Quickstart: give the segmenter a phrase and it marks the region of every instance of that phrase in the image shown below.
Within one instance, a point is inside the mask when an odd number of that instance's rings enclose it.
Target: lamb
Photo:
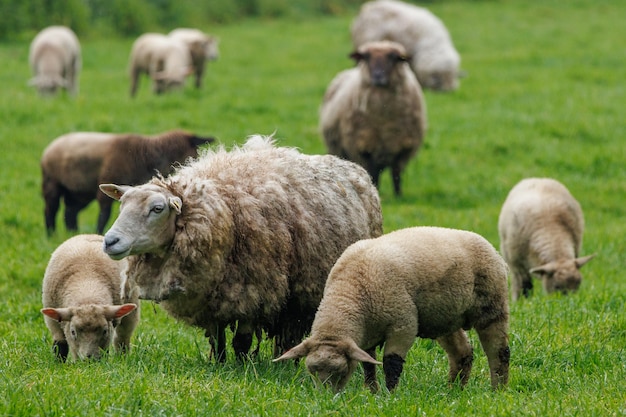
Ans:
[[[387,167],[391,167],[395,195],[401,195],[401,175],[407,164],[420,148],[426,129],[426,107],[422,91],[418,82],[408,67],[406,52],[402,45],[392,42],[383,41],[364,44],[349,56],[357,61],[358,67],[340,72],[331,82],[324,96],[320,114],[320,130],[329,153],[351,160],[363,166],[373,179],[374,184],[378,187],[380,174]]]
[[[321,303],[313,323],[310,337],[274,361],[305,357],[308,371],[338,392],[344,388],[359,361],[363,363],[366,384],[373,393],[379,390],[374,368],[381,363],[375,359],[376,346],[384,346],[383,367],[388,391],[397,386],[406,356],[416,337],[436,339],[447,353],[450,367],[449,376],[450,384],[458,378],[463,387],[468,381],[473,361],[473,352],[464,329],[475,328],[489,362],[492,388],[507,385],[510,353],[508,343],[508,321],[507,270],[505,262],[487,240],[472,232],[435,227],[413,227],[392,232],[378,238],[359,241],[347,248],[333,267],[328,278]]]
[[[72,359],[99,359],[112,343],[119,352],[127,352],[130,348],[130,339],[139,319],[139,308],[138,299],[128,286],[122,287],[121,271],[126,261],[113,261],[102,252],[103,237],[98,235],[77,235],[62,243],[52,254],[46,269],[43,280],[43,307],[44,320],[54,339],[53,349],[58,359],[65,361],[70,353]]]
[[[513,301],[518,300],[522,296],[529,297],[533,288],[532,273],[542,280],[545,293],[559,292],[564,293],[576,291],[580,286],[582,279],[580,268],[592,259],[595,255],[579,257],[584,229],[584,219],[581,206],[564,185],[552,178],[526,178],[519,182],[509,193],[502,207],[498,222],[498,226],[501,245],[501,253],[511,269],[511,289]]]
[[[29,62],[34,77],[29,81],[29,85],[36,87],[40,95],[54,95],[58,89],[65,89],[71,95],[77,94],[79,87],[79,79],[82,63],[80,43],[76,35],[70,28],[62,26],[49,26],[38,33],[30,45]]]
[[[249,350],[254,332],[263,329],[274,342],[277,352],[296,344],[309,329],[322,295],[325,280],[332,265],[346,247],[357,240],[382,234],[382,215],[378,194],[365,170],[355,164],[330,155],[305,155],[292,148],[276,147],[271,137],[253,136],[241,147],[235,147],[229,152],[222,147],[215,151],[209,151],[167,178],[153,178],[149,183],[135,187],[108,184],[99,186],[108,195],[121,201],[119,217],[105,236],[104,251],[115,260],[128,257],[127,280],[139,289],[139,298],[158,301],[169,314],[187,323],[205,329],[216,361],[225,361],[224,328],[237,324],[233,345],[237,357],[245,356]]]
[[[159,33],[146,33],[137,38],[132,47],[130,58],[129,72],[131,80],[130,96],[134,97],[137,91],[140,74],[147,74],[153,81],[153,92],[159,94],[183,87],[186,76],[191,72],[191,57],[185,44],[178,40]]]
[[[191,57],[192,64],[195,75],[195,87],[200,89],[206,61],[213,61],[218,59],[219,55],[219,40],[212,36],[210,36],[197,29],[185,28],[179,28],[171,31],[168,36],[181,41],[188,47]]]
[[[148,136],[130,133],[119,134],[94,132],[76,132],[63,135],[57,138],[44,150],[41,160],[42,178],[42,192],[45,203],[45,224],[49,235],[55,231],[55,221],[61,198],[65,201],[65,223],[68,230],[77,231],[77,214],[92,201],[97,198],[100,208],[97,226],[97,233],[102,234],[110,216],[112,204],[112,200],[99,191],[98,184],[103,183],[116,182],[121,184],[134,185],[144,183],[158,172],[165,175],[170,173],[174,164],[196,156],[198,147],[214,141],[211,137],[205,138],[180,130],[172,130],[155,136]]]
[[[459,70],[460,64],[460,56],[454,46],[449,33],[443,22],[427,9],[403,2],[394,0],[377,0],[363,4],[359,13],[352,23],[351,30],[353,44],[355,48],[367,42],[385,40],[395,41],[403,45],[411,57],[411,66],[423,88],[441,91],[448,91],[457,89],[459,85],[459,78],[464,74]]]

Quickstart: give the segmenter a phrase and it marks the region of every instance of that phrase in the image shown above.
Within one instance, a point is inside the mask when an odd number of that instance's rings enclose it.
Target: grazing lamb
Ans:
[[[498,223],[502,254],[511,269],[511,288],[513,301],[522,296],[529,296],[533,287],[532,274],[537,275],[542,281],[545,292],[550,293],[557,291],[564,293],[578,290],[582,279],[579,269],[596,255],[578,257],[581,250],[584,227],[583,213],[580,205],[564,185],[554,179],[546,178],[528,178],[519,182],[509,193],[502,207]]]
[[[422,87],[435,90],[448,91],[458,88],[458,79],[462,75],[459,70],[460,62],[460,56],[453,44],[449,33],[442,21],[434,15],[427,9],[399,1],[391,0],[377,0],[363,4],[359,13],[352,24],[351,31],[353,44],[355,48],[367,42],[385,40],[395,41],[403,45],[411,57],[411,66],[417,77]]]
[[[137,134],[119,134],[92,132],[75,132],[58,137],[44,150],[41,160],[42,178],[42,191],[45,202],[45,221],[48,234],[54,233],[56,215],[62,197],[65,203],[65,223],[68,230],[77,230],[77,214],[96,198],[100,207],[100,213],[98,218],[97,233],[102,234],[110,216],[112,200],[102,193],[97,186],[101,183],[115,182],[119,184],[135,185],[143,183],[158,173],[166,175],[171,172],[173,164],[183,162],[188,158],[195,157],[199,146],[213,142],[214,138],[204,138],[179,130],[173,130],[154,136],[145,136]]]
[[[200,89],[206,61],[210,61],[217,60],[219,56],[219,39],[208,35],[197,29],[183,28],[178,28],[170,32],[168,36],[181,41],[188,47],[191,56],[191,60],[195,76],[195,87]]]
[[[382,233],[382,217],[379,197],[366,172],[357,165],[330,155],[305,156],[294,149],[273,146],[272,139],[254,136],[242,147],[228,152],[223,149],[207,153],[168,178],[153,178],[149,183],[136,187],[101,185],[103,192],[121,201],[119,217],[105,236],[104,251],[114,259],[128,258],[127,279],[139,288],[139,298],[160,301],[165,310],[175,317],[205,330],[217,361],[225,361],[224,328],[238,323],[232,346],[239,358],[249,352],[253,332],[263,329],[275,340],[277,351],[295,345],[309,329],[322,296],[325,280],[333,264],[347,246],[360,239],[377,236]]]
[[[53,253],[47,266],[43,281],[43,312],[46,325],[52,334],[54,342],[53,348],[58,358],[65,361],[70,352],[73,360],[80,359],[98,359],[105,350],[113,343],[118,351],[125,352],[130,349],[130,338],[139,320],[138,299],[128,287],[122,288],[121,271],[125,263],[112,260],[102,252],[103,237],[98,235],[77,235],[65,241]]]
[[[358,66],[340,73],[334,78],[326,91],[320,113],[320,129],[329,153],[351,160],[363,166],[371,176],[375,185],[379,186],[379,176],[386,167],[391,167],[395,195],[401,195],[400,176],[408,162],[419,151],[426,129],[426,107],[422,91],[415,77],[411,72],[406,61],[405,49],[399,44],[385,41],[364,44],[350,56],[357,61]]]
[[[190,53],[184,43],[176,39],[157,33],[147,33],[140,36],[134,43],[131,50],[129,70],[131,81],[130,96],[134,97],[137,91],[140,74],[147,74],[153,80],[153,92],[159,94],[182,87],[186,77],[192,71]]]
[[[398,383],[406,356],[416,337],[436,339],[447,353],[450,367],[449,378],[451,383],[458,377],[462,386],[468,381],[473,360],[473,351],[464,330],[475,328],[489,363],[492,387],[496,388],[507,384],[509,366],[507,272],[506,264],[490,243],[475,233],[458,230],[433,227],[414,227],[393,232],[378,238],[360,241],[347,248],[331,270],[320,306],[314,320],[310,337],[274,361],[305,357],[308,370],[324,383],[329,383],[336,392],[343,389],[359,362],[363,362],[366,385],[375,393],[378,389],[374,365],[382,364],[375,359],[376,346],[384,346],[383,366],[387,388],[392,391]]]
[[[35,86],[41,95],[51,95],[56,93],[57,89],[66,89],[69,94],[74,95],[78,93],[80,72],[82,63],[81,58],[81,50],[78,38],[72,30],[63,26],[50,26],[39,32],[30,45],[29,61],[33,76],[28,85]]]

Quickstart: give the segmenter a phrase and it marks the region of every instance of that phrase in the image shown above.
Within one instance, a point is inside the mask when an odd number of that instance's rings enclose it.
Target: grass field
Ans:
[[[84,66],[78,98],[41,99],[28,87],[27,42],[0,43],[1,168],[0,187],[0,416],[176,416],[213,415],[262,416],[286,415],[415,416],[626,416],[626,256],[626,161],[625,4],[610,0],[546,0],[537,4],[520,0],[494,1],[445,1],[430,3],[430,8],[447,23],[468,75],[457,92],[446,94],[426,93],[429,127],[423,148],[404,174],[404,197],[394,198],[388,173],[380,179],[385,231],[417,225],[436,225],[476,231],[498,246],[497,216],[508,190],[524,176],[550,176],[565,183],[584,208],[587,226],[583,254],[598,253],[596,258],[582,269],[584,280],[580,292],[567,297],[547,296],[537,291],[533,298],[511,305],[511,363],[509,387],[497,393],[490,389],[487,361],[472,331],[476,359],[469,384],[464,390],[446,385],[447,361],[441,347],[428,340],[418,340],[409,354],[397,391],[370,395],[358,370],[342,395],[316,390],[303,364],[271,364],[271,348],[266,341],[257,360],[240,364],[231,357],[224,366],[209,362],[209,346],[201,331],[176,322],[151,302],[142,303],[142,321],[133,338],[133,350],[125,357],[112,355],[97,363],[57,364],[51,352],[51,339],[41,315],[41,279],[51,251],[68,236],[61,224],[56,237],[45,237],[38,162],[43,148],[55,137],[74,130],[155,133],[176,127],[214,135],[228,147],[253,133],[274,134],[281,145],[295,146],[307,153],[325,152],[317,130],[317,111],[325,88],[335,73],[350,66],[349,15],[296,21],[249,21],[204,29],[221,37],[221,58],[209,66],[203,90],[195,92],[190,84],[183,91],[163,96],[153,96],[145,79],[135,100],[129,99],[126,63],[132,39],[82,39]],[[94,232],[98,207],[90,206],[79,218],[81,233]]]

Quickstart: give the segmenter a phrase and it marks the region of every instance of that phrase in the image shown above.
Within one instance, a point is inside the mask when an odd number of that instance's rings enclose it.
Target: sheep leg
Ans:
[[[225,325],[217,324],[214,328],[210,329],[206,329],[205,335],[209,340],[211,347],[211,354],[217,362],[222,363],[226,361]]]
[[[405,361],[401,356],[395,353],[390,354],[385,354],[383,360],[383,368],[385,376],[387,390],[392,391],[396,387],[399,382],[399,378],[401,374],[403,369],[403,365]]]
[[[250,348],[252,344],[253,332],[253,327],[249,324],[240,322],[236,330],[236,332],[233,338],[232,343],[236,356],[240,360],[245,359],[249,352]]]
[[[47,178],[45,178],[43,182],[43,194],[45,202],[45,208],[44,213],[47,232],[50,236],[55,230],[56,217],[60,204],[61,194],[61,190],[58,183]]]
[[[102,192],[98,192],[98,200],[100,208],[100,212],[98,217],[97,228],[97,234],[103,234],[105,228],[108,221],[110,217],[112,206],[112,200]]]
[[[510,351],[507,332],[508,325],[507,321],[495,322],[483,329],[477,329],[477,331],[481,345],[487,357],[490,369],[491,383],[493,388],[496,389],[503,387],[508,383],[508,378],[510,358]]]
[[[463,329],[460,329],[453,333],[436,339],[446,352],[449,360],[449,383],[453,384],[458,377],[461,385],[465,386],[469,378],[473,362],[473,350],[469,342],[467,335]]]
[[[370,392],[375,393],[379,391],[379,385],[376,378],[376,365],[368,362],[363,362],[362,364],[364,372],[365,386],[369,388]],[[376,359],[376,347],[372,348],[366,352],[373,358]]]
[[[392,168],[392,178],[395,196],[398,197],[402,195],[401,186],[401,177],[400,179],[401,169],[396,165],[395,164]]]
[[[511,284],[512,298],[514,301],[518,300],[522,296],[527,297],[531,295],[531,292],[533,288],[533,284],[532,277],[526,268],[515,265],[511,269]]]

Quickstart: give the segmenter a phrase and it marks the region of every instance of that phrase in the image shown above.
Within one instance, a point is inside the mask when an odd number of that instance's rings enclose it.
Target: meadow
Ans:
[[[45,233],[38,161],[44,148],[53,138],[73,130],[156,133],[176,127],[214,136],[228,148],[252,134],[274,134],[278,143],[313,154],[326,152],[317,129],[319,103],[327,85],[337,72],[351,66],[349,28],[353,14],[279,20],[247,20],[201,28],[220,37],[221,59],[209,65],[202,90],[195,91],[189,81],[184,90],[161,96],[153,95],[145,78],[135,99],[128,97],[127,59],[133,39],[91,36],[82,40],[83,66],[79,96],[42,99],[28,85],[28,40],[0,42],[0,196],[0,416],[194,416],[199,415],[280,416],[328,415],[345,416],[626,416],[626,256],[626,104],[625,4],[613,0],[459,1],[428,2],[429,8],[444,20],[463,59],[462,66],[467,73],[458,91],[444,94],[426,91],[429,126],[423,148],[404,173],[404,197],[394,197],[388,172],[382,176],[380,192],[386,231],[418,225],[433,225],[473,230],[498,247],[497,217],[507,193],[522,177],[549,176],[563,182],[582,205],[586,222],[583,254],[598,254],[582,271],[584,280],[579,292],[568,296],[547,296],[538,289],[532,297],[511,305],[510,335],[511,353],[510,383],[504,391],[491,391],[487,362],[474,332],[469,332],[475,349],[474,368],[466,389],[447,385],[447,361],[443,350],[431,340],[418,340],[410,352],[397,391],[371,395],[363,386],[359,369],[341,395],[316,389],[303,364],[273,364],[271,344],[264,340],[259,358],[241,363],[231,353],[225,365],[210,362],[208,343],[202,332],[171,319],[156,304],[142,302],[142,320],[133,338],[132,352],[125,356],[111,355],[98,362],[58,364],[51,351],[52,340],[41,315],[41,280],[51,251],[69,236],[58,217],[58,233],[50,238]],[[93,205],[79,215],[80,233],[95,232],[97,207]]]

